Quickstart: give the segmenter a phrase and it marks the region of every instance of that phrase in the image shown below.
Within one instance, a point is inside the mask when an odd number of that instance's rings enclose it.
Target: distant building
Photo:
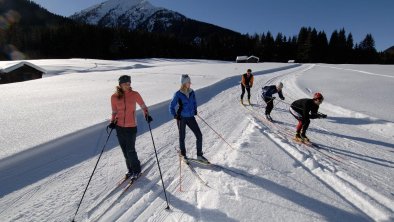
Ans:
[[[257,63],[259,62],[259,58],[255,56],[251,55],[253,56],[237,56],[236,59],[236,63]]]
[[[295,60],[288,60],[288,63],[295,63]]]
[[[0,84],[3,84],[17,82],[32,80],[42,78],[42,75],[46,73],[46,70],[38,66],[28,62],[24,61],[19,61],[17,62],[13,61],[11,62],[0,62]]]

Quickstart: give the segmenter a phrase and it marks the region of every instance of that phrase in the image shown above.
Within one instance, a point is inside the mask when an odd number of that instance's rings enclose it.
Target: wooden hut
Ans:
[[[257,63],[259,62],[259,58],[255,56],[251,55],[253,56],[237,56],[236,59],[236,63]]]
[[[4,84],[25,81],[32,80],[42,78],[42,75],[46,73],[46,70],[40,67],[29,62],[24,61],[20,61],[16,62],[15,61],[11,62],[1,62],[0,65],[0,84]]]

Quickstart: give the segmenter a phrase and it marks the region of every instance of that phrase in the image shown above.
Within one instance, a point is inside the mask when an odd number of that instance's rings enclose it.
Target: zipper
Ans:
[[[126,115],[127,106],[126,103],[126,92],[124,95],[124,106],[125,104],[124,113],[124,127],[127,125],[125,124],[126,122],[125,123]]]

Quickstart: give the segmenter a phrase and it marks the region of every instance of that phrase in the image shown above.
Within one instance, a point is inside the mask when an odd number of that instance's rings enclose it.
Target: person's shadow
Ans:
[[[393,122],[388,121],[380,119],[374,119],[376,120],[367,117],[361,118],[343,117],[330,116],[326,118],[331,122],[334,123],[350,125],[358,125],[377,124],[383,124],[392,123],[393,125]]]
[[[246,181],[256,186],[266,190],[274,194],[290,201],[298,205],[316,213],[324,217],[328,221],[370,221],[371,219],[361,211],[359,214],[355,214],[351,213],[339,208],[328,204],[291,189],[282,185],[267,179],[254,175],[250,174],[246,171],[226,166],[226,167],[220,165],[214,164],[211,166],[206,166],[198,164],[194,165],[200,168],[209,169],[218,172],[223,172],[229,175]],[[347,203],[351,204],[351,203],[344,199]],[[255,199],[259,197],[254,196]]]

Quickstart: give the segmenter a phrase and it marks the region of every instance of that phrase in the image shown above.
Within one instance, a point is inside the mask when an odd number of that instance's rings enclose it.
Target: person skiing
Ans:
[[[191,85],[191,80],[188,74],[183,74],[181,77],[181,88],[174,95],[169,105],[169,110],[171,114],[177,122],[177,124],[179,131],[179,138],[180,154],[184,161],[188,164],[188,158],[186,154],[185,142],[186,130],[186,125],[191,129],[194,134],[196,138],[197,160],[203,162],[209,162],[203,155],[202,146],[202,134],[194,116],[197,115],[197,105],[195,93],[190,87]]]
[[[243,99],[245,92],[245,88],[248,94],[248,101],[249,105],[251,105],[250,100],[250,89],[251,89],[253,85],[254,77],[251,69],[247,69],[247,71],[246,73],[242,75],[241,84],[242,93],[241,96],[241,103],[243,106]]]
[[[132,89],[130,85],[131,83],[131,77],[127,75],[121,75],[118,80],[119,84],[116,88],[115,93],[111,97],[111,102],[112,114],[110,123],[107,128],[116,129],[118,140],[123,153],[128,171],[125,176],[125,179],[130,178],[137,178],[141,172],[141,165],[136,152],[135,146],[137,131],[137,125],[135,113],[136,111],[136,103],[140,106],[144,113],[145,119],[150,123],[152,120],[148,113],[148,109],[145,104],[140,94]]]
[[[285,100],[285,98],[283,95],[282,91],[283,87],[283,83],[281,82],[277,83],[279,84],[274,85],[264,86],[262,89],[262,97],[265,102],[267,103],[265,111],[266,118],[270,121],[272,121],[272,119],[270,115],[271,112],[274,107],[274,103],[273,102],[276,97],[273,97],[273,94],[278,93],[279,96],[281,100]]]
[[[306,136],[306,132],[310,123],[310,119],[323,118],[327,118],[327,115],[320,113],[318,113],[319,105],[323,102],[324,98],[321,93],[318,92],[314,94],[313,99],[306,98],[297,100],[292,103],[289,109],[290,113],[298,120],[298,124],[296,128],[296,134],[294,139],[301,142],[310,142],[309,138]]]

